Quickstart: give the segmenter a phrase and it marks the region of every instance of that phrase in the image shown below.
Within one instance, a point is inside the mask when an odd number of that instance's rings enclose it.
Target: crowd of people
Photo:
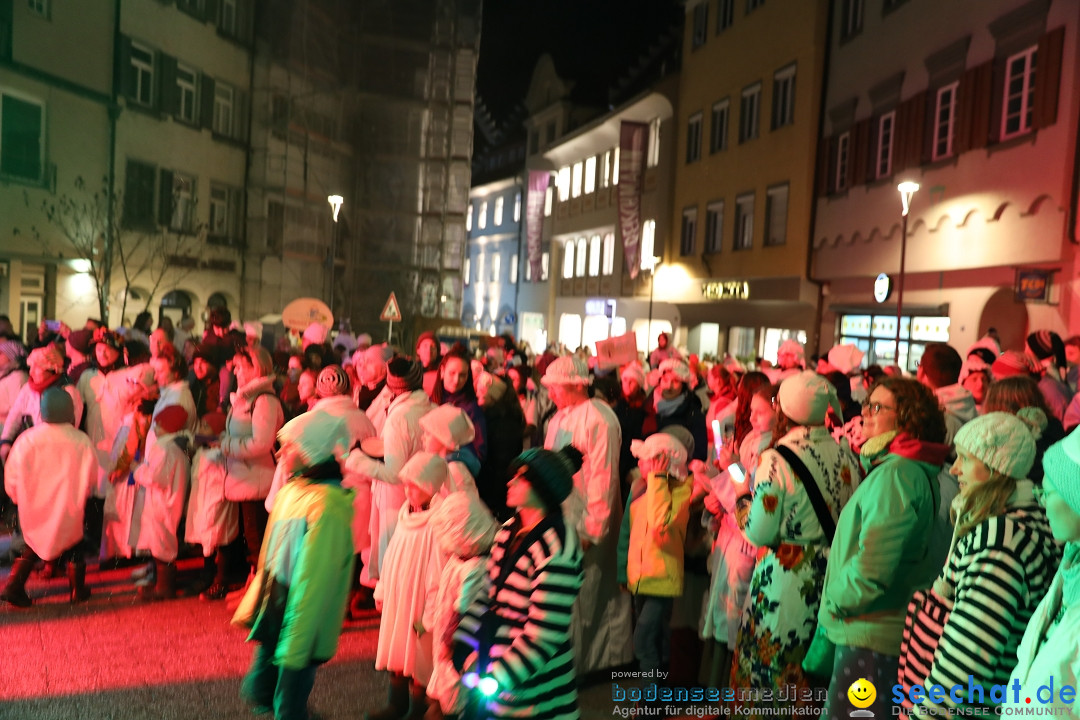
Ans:
[[[843,344],[810,359],[795,339],[780,345],[776,364],[684,358],[665,332],[650,357],[607,368],[584,353],[530,353],[506,336],[477,354],[424,332],[410,348],[397,348],[314,324],[296,338],[264,339],[259,323],[234,324],[226,309],[213,308],[203,337],[141,315],[131,329],[42,327],[31,350],[0,320],[0,457],[4,462],[3,518],[15,528],[14,561],[0,599],[17,608],[33,606],[25,584],[38,565],[47,576],[67,572],[72,603],[88,600],[87,566],[131,565],[140,600],[196,595],[209,603],[233,596],[236,624],[248,628],[257,650],[241,691],[256,710],[303,719],[318,665],[334,656],[344,617],[381,617],[374,669],[388,673],[388,700],[368,720],[437,720],[442,716],[575,718],[578,683],[632,667],[675,688],[732,688],[741,707],[822,709],[829,717],[847,717],[851,684],[863,678],[879,689],[869,710],[889,717],[899,697],[902,713],[936,713],[961,704],[1023,703],[1023,698],[992,699],[990,687],[1011,682],[1072,684],[1080,670],[1080,450],[1079,339],[1037,330],[1020,350],[1004,350],[988,335],[962,355],[946,343],[928,343],[912,378],[895,366],[866,366],[858,347]],[[176,560],[187,551],[204,559],[196,576],[178,579]]]

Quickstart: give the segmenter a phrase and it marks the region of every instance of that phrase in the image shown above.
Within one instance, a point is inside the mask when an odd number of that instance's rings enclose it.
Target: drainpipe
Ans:
[[[822,159],[818,157],[821,145],[820,140],[823,135],[827,107],[833,28],[836,0],[829,0],[826,24],[826,41],[824,45],[822,81],[818,120],[817,145],[818,150],[815,154],[813,190],[809,222],[810,232],[806,260],[806,276],[809,281],[817,286],[817,293],[814,324],[807,345],[815,348],[815,353],[820,351],[820,332],[823,315],[823,304],[824,300],[823,283],[813,278],[813,257],[818,201],[822,189],[818,187],[819,179],[818,164]]]
[[[101,292],[104,307],[98,309],[104,314],[101,319],[105,326],[109,326],[109,312],[111,289],[112,262],[114,245],[119,239],[114,237],[115,227],[115,191],[117,122],[120,113],[118,79],[123,69],[119,67],[121,24],[121,0],[114,0],[113,68],[111,102],[108,108],[109,122],[107,151],[108,153],[106,209],[106,224],[104,241]]]
[[[249,105],[247,115],[248,125],[245,152],[245,163],[241,210],[244,226],[239,238],[240,244],[239,252],[240,256],[240,286],[239,309],[241,319],[246,315],[247,265],[248,197],[252,158],[251,143],[252,133],[254,126],[254,116],[255,58],[255,29],[258,25],[260,7],[260,3],[254,3],[252,7],[251,33],[250,44],[248,48],[249,58],[249,83],[247,96]]]

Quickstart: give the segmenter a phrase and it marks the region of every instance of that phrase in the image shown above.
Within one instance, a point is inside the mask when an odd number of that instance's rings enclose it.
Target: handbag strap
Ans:
[[[802,483],[826,538],[831,546],[835,532],[835,523],[822,496],[816,481],[806,466],[793,450],[786,446],[778,445],[774,448],[788,464]]]

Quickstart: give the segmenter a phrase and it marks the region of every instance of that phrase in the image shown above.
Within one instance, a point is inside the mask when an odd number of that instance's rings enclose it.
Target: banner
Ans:
[[[542,278],[542,245],[543,215],[547,189],[550,177],[547,171],[529,171],[526,213],[526,222],[527,258],[530,268],[530,276],[533,282],[540,282]]]
[[[636,278],[640,268],[640,246],[642,225],[641,216],[641,195],[648,134],[648,124],[623,121],[621,124],[618,187],[619,222],[627,268],[631,278]]]
[[[618,367],[631,362],[636,362],[638,358],[637,341],[634,332],[624,335],[596,342],[597,366],[602,369]]]

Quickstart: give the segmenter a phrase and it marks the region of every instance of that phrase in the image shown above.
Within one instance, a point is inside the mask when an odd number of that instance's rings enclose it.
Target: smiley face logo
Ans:
[[[865,678],[860,678],[849,687],[847,695],[849,700],[854,707],[864,709],[873,704],[876,698],[876,687]]]

